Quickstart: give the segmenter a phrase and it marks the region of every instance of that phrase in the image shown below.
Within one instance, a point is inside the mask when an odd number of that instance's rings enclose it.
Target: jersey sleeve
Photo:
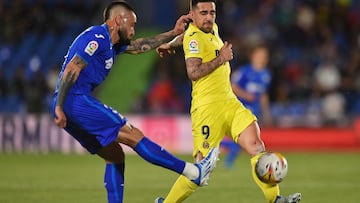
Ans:
[[[76,55],[80,56],[82,59],[88,63],[90,62],[92,57],[100,52],[104,47],[104,40],[101,38],[96,38],[94,33],[93,33],[90,31],[78,37],[76,46],[75,47],[76,50],[75,51]]]
[[[200,37],[200,34],[196,32],[187,32],[185,36],[184,37],[183,43],[183,47],[185,58],[186,59],[194,57],[203,59],[204,53],[204,45]]]
[[[239,67],[238,69],[237,67],[237,71],[236,69],[231,76],[231,82],[235,84],[239,85],[243,82],[241,81],[244,80],[244,69],[243,67]]]
[[[121,54],[125,52],[128,46],[129,45],[121,45],[119,46],[115,45],[114,47],[116,52],[116,56],[117,55]]]

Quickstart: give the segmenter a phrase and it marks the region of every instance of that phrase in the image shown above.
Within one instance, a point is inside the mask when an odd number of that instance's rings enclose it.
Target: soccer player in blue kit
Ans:
[[[69,49],[60,73],[54,95],[53,111],[55,124],[64,129],[92,154],[96,154],[105,160],[106,164],[104,182],[109,203],[123,203],[125,156],[120,143],[130,146],[139,155],[148,162],[168,169],[185,176],[200,186],[206,185],[210,173],[216,165],[218,149],[214,147],[204,160],[196,164],[188,163],[173,156],[160,146],[145,137],[141,131],[129,123],[127,119],[110,107],[102,103],[90,94],[95,88],[104,81],[111,69],[116,55],[122,53],[138,54],[146,52],[155,48],[162,44],[167,42],[185,31],[186,24],[189,20],[189,16],[181,16],[177,21],[173,30],[151,37],[132,40],[135,33],[136,15],[134,10],[126,1],[116,1],[109,4],[104,11],[104,24],[90,27],[79,35],[73,42]]]
[[[232,83],[232,88],[234,92],[246,108],[250,109],[253,113],[259,120],[262,125],[271,125],[271,117],[270,112],[268,90],[270,85],[271,79],[271,74],[267,67],[269,58],[269,52],[267,46],[260,44],[253,47],[251,51],[250,58],[250,63],[241,66],[236,70],[234,72],[231,79]]]

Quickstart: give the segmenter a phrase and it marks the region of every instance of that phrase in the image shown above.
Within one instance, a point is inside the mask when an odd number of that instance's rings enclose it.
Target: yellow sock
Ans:
[[[163,203],[177,203],[181,202],[191,195],[196,189],[198,186],[187,178],[185,176],[181,175],[176,181],[172,187],[169,193],[165,199]]]
[[[274,203],[276,199],[276,197],[280,194],[280,190],[278,184],[274,185],[270,185],[262,182],[257,176],[255,172],[255,167],[257,159],[262,155],[261,153],[251,158],[252,175],[254,180],[259,187],[260,187],[264,194],[266,199],[269,203]]]

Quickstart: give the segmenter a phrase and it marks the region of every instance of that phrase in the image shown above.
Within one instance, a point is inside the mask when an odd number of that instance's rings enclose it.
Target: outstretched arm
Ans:
[[[160,45],[168,42],[178,35],[182,34],[184,32],[188,22],[190,21],[190,15],[182,15],[177,21],[175,26],[173,30],[151,37],[145,38],[141,38],[131,41],[130,45],[127,48],[126,53],[134,54],[138,54],[146,52],[156,48],[160,46]]]
[[[156,50],[159,56],[162,58],[167,55],[174,54],[175,54],[175,48],[181,46],[183,42],[184,34],[185,33],[182,33],[174,38],[174,39],[167,43],[160,45]]]
[[[131,54],[138,54],[147,52],[153,49],[154,49],[162,44],[167,42],[174,38],[176,35],[174,31],[170,31],[154,36],[155,37],[141,38],[131,41],[130,45],[128,46],[126,51],[124,52]]]
[[[61,128],[67,127],[66,126],[66,117],[63,111],[63,106],[67,95],[69,90],[74,83],[76,82],[81,71],[83,69],[87,66],[87,63],[80,57],[76,55],[75,55],[67,65],[64,71],[60,81],[57,98],[55,110],[55,121],[54,119],[55,124]]]
[[[232,83],[232,89],[236,96],[239,97],[248,102],[252,102],[256,99],[256,95],[247,91],[241,87],[237,84],[236,83]]]

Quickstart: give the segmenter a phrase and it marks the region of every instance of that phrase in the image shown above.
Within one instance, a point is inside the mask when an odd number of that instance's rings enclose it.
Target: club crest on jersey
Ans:
[[[199,53],[199,46],[197,41],[195,40],[191,40],[189,43],[189,52],[192,53]]]
[[[93,55],[98,48],[98,42],[96,41],[90,41],[86,47],[84,51],[91,56]]]

